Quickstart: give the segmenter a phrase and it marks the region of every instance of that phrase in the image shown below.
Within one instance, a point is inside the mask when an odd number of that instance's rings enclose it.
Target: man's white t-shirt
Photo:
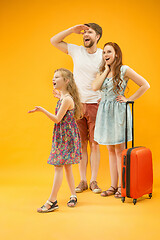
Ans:
[[[97,101],[100,97],[100,95],[99,91],[93,91],[92,88],[92,81],[95,80],[96,75],[99,69],[100,65],[102,61],[102,49],[98,48],[96,52],[92,54],[89,54],[84,46],[79,46],[72,44],[68,44],[68,54],[72,57],[74,65],[73,73],[75,81],[79,91],[82,103],[97,103]]]

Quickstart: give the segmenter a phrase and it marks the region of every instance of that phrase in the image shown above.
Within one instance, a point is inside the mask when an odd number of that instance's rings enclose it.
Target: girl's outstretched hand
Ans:
[[[33,113],[38,111],[42,111],[44,109],[42,107],[38,106],[36,106],[35,109],[28,111],[28,113]]]
[[[127,102],[129,100],[122,95],[119,95],[119,97],[118,95],[116,99],[117,101],[122,103],[123,102]]]

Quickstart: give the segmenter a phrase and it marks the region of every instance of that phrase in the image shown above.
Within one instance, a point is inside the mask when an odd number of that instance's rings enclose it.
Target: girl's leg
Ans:
[[[50,201],[55,201],[57,199],[57,195],[59,190],[62,183],[63,175],[63,167],[61,166],[57,167],[55,167],[55,171],[53,184],[51,194],[49,198]]]
[[[71,191],[71,195],[75,195],[76,196],[75,188],[75,184],[72,170],[72,165],[70,164],[66,165],[64,165],[66,177],[70,190]],[[74,203],[73,202],[71,203],[67,204],[70,206],[74,206]],[[73,197],[73,199],[77,200],[76,199],[76,198]]]
[[[111,191],[106,191],[101,193],[102,196],[112,195],[116,190],[114,189],[117,189],[118,177],[117,161],[115,149],[115,145],[108,145],[107,148],[108,148],[109,156],[110,173],[111,179],[111,186],[113,186],[108,189],[109,190]]]
[[[53,184],[51,194],[48,200],[52,202],[56,201],[57,197],[57,194],[59,190],[62,183],[63,175],[63,167],[61,166],[57,167],[55,167],[55,171]],[[49,204],[45,203],[44,205],[45,205],[48,210],[51,206]],[[41,208],[40,208],[38,209],[37,210],[37,211],[41,211]]]
[[[125,144],[123,143],[121,144],[119,144],[115,145],[115,149],[117,161],[117,168],[118,170],[119,184],[118,183],[119,187],[118,191],[121,192],[121,187],[120,189],[121,185],[121,160],[122,152],[125,148]]]

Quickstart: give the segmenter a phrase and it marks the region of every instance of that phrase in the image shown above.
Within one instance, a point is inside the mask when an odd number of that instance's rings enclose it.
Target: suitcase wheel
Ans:
[[[121,200],[124,204],[125,198],[126,197],[123,197],[122,196]]]
[[[152,197],[152,193],[150,193],[149,196],[150,200]]]
[[[133,199],[134,206],[137,202],[137,199]]]

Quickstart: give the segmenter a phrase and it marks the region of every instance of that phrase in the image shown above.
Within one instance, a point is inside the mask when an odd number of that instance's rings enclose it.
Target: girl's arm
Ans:
[[[136,83],[140,88],[131,96],[128,99],[121,95],[120,95],[116,98],[118,102],[122,102],[133,101],[137,99],[143,95],[150,87],[149,83],[141,76],[134,71],[133,69],[129,68],[128,68],[125,73],[124,78],[126,78],[130,79]]]
[[[102,74],[98,73],[95,80],[92,82],[92,89],[95,91],[99,90],[101,87],[105,79],[110,71],[110,69],[108,65],[106,65],[104,72]]]
[[[39,111],[43,113],[49,118],[56,123],[59,123],[62,119],[66,113],[67,111],[68,110],[74,107],[74,103],[71,97],[66,97],[62,100],[62,104],[57,114],[58,115],[55,115],[49,112],[45,109],[39,106],[36,106],[35,109],[29,111],[28,113],[33,113]]]

